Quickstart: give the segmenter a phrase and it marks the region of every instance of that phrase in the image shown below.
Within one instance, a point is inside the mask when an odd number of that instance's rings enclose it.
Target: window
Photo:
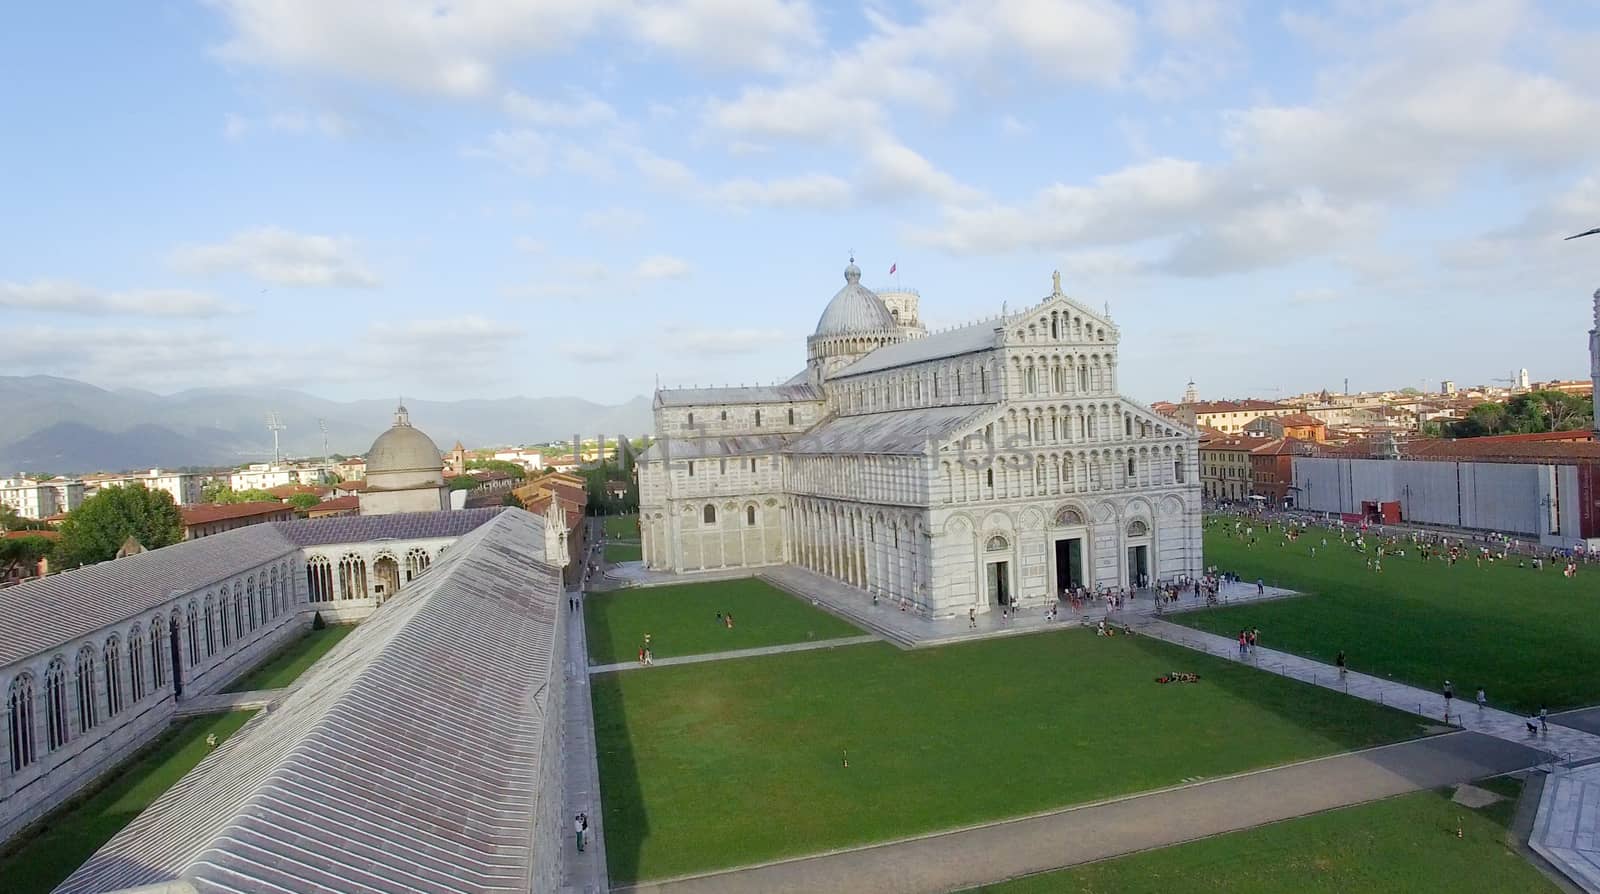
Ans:
[[[198,607],[192,600],[188,607],[187,622],[188,629],[189,659],[191,668],[200,662],[199,646],[200,642],[199,634]]]
[[[34,715],[35,710],[33,677],[26,672],[15,677],[9,686],[7,699],[8,737],[11,769],[14,773],[33,763],[36,758]]]
[[[703,509],[703,523],[708,525],[715,524],[716,520],[716,514],[715,507],[711,504],[706,504]]]
[[[339,566],[340,600],[354,600],[370,598],[367,576],[367,567],[364,559],[358,554],[351,552],[340,558]]]
[[[992,468],[987,470],[986,471],[986,486],[992,488],[994,485],[994,473]]]
[[[226,590],[224,590],[220,602],[220,628],[221,646],[225,651],[231,642],[231,624],[232,614],[230,610],[230,605]]]
[[[246,613],[248,617],[249,630],[254,631],[258,625],[256,590],[256,579],[252,576],[247,583],[246,596]],[[263,596],[265,596],[265,589],[266,583],[263,579]],[[243,637],[243,628],[239,635]]]
[[[788,424],[792,426],[795,424],[795,412],[793,408],[788,408],[787,412],[788,420]]]
[[[242,639],[245,632],[245,605],[240,583],[236,582],[234,586],[233,605],[234,630],[236,639]],[[250,581],[252,601],[254,581],[252,577]]]
[[[214,656],[216,649],[216,610],[213,596],[207,595],[204,605],[204,616],[205,654],[208,658]]]
[[[1135,460],[1131,457],[1127,459],[1127,476],[1132,479],[1135,475]]]
[[[693,477],[695,473],[695,464],[692,460],[687,462],[687,473],[689,477]]]
[[[758,409],[754,411],[754,424],[756,427],[760,427],[762,423],[761,420],[761,411]]]
[[[150,643],[151,677],[152,687],[158,689],[165,685],[166,626],[161,618],[157,617],[150,623]]]
[[[749,460],[749,470],[753,473],[757,471],[757,458],[751,457]]]
[[[91,646],[85,645],[78,654],[76,668],[76,702],[80,732],[86,732],[98,724],[96,675],[95,670],[96,662],[94,652]]]
[[[719,460],[719,474],[726,474],[727,463],[725,458],[724,459]]]
[[[1182,458],[1174,460],[1174,477],[1177,483],[1185,483],[1185,479]]]
[[[107,717],[115,717],[123,708],[123,699],[121,683],[121,662],[120,641],[113,635],[107,641],[103,649],[103,671],[105,676],[107,689]]]
[[[332,601],[334,597],[333,577],[331,560],[321,555],[313,555],[307,562],[308,598],[312,603]]]
[[[687,414],[687,426],[692,428],[694,424],[694,414],[691,412]]]
[[[146,682],[144,672],[144,663],[145,657],[142,631],[136,624],[130,633],[128,642],[129,680],[131,701],[136,703],[142,699],[146,693]]]
[[[753,505],[747,507],[746,514],[747,522],[747,526],[755,526],[756,522],[756,507]]]
[[[430,561],[427,551],[419,547],[411,549],[406,555],[406,572],[408,581],[418,576],[429,567]]]
[[[720,421],[727,421],[727,411],[723,409],[720,413]]]
[[[67,744],[69,733],[64,659],[57,655],[52,661],[47,671],[46,680],[47,743],[49,750],[53,751]]]

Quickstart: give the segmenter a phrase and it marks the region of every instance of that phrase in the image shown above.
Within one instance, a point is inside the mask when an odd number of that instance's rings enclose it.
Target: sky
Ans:
[[[573,395],[613,404],[663,385],[745,384],[786,379],[805,365],[805,343],[853,252],[867,285],[917,287],[929,326],[949,326],[1040,301],[1058,269],[1066,292],[1121,327],[1121,390],[1142,401],[1177,399],[1190,379],[1205,398],[1369,389],[1487,383],[1525,367],[1534,379],[1585,377],[1600,241],[1560,238],[1600,224],[1600,5],[1590,0],[1334,0],[1288,4],[1255,0],[914,0],[858,4],[800,0],[159,0],[149,3],[14,3],[0,32],[0,332],[0,374],[49,374],[166,393],[195,387],[287,386],[338,399],[403,394],[432,399]]]

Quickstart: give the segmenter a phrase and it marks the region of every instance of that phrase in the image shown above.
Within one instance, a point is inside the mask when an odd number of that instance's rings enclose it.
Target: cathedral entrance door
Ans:
[[[1149,552],[1149,547],[1145,545],[1127,547],[1128,575],[1129,586],[1138,587],[1141,581],[1145,581],[1149,572],[1148,558]]]
[[[375,595],[380,603],[392,598],[398,591],[400,586],[399,563],[394,557],[385,555],[378,558],[374,564],[377,587]]]
[[[1055,572],[1055,590],[1057,597],[1065,590],[1086,585],[1083,563],[1083,541],[1080,537],[1057,539],[1054,544]]]
[[[987,587],[990,605],[1004,607],[1011,605],[1011,595],[1009,591],[1009,562],[1005,561],[987,563],[986,567]]]

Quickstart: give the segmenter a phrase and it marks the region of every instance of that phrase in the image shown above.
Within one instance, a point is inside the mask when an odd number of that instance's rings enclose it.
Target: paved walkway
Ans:
[[[601,575],[609,585],[625,587],[642,587],[693,583],[698,582],[746,578],[754,576],[762,569],[758,567],[692,572],[666,572],[647,569],[641,561],[630,561],[607,566]]]
[[[175,715],[181,717],[202,715],[232,710],[259,709],[267,706],[289,692],[290,688],[213,694],[184,699],[176,706]]]
[[[1342,680],[1334,667],[1304,657],[1260,647],[1246,660],[1261,670],[1286,676],[1444,723],[1445,719],[1442,694],[1350,670]],[[1547,751],[1562,761],[1581,761],[1600,758],[1600,735],[1551,723],[1546,731],[1531,735],[1526,730],[1526,717],[1491,708],[1480,709],[1471,702],[1472,692],[1461,692],[1451,708],[1448,722],[1461,728]],[[1144,618],[1134,629],[1139,633],[1232,660],[1238,660],[1237,641],[1152,618]]]
[[[966,616],[936,620],[914,611],[902,611],[896,603],[881,599],[875,606],[869,593],[816,572],[790,564],[763,569],[760,576],[772,584],[871,631],[906,649],[942,645],[966,640],[1032,633],[1065,625],[1096,622],[1106,616],[1118,623],[1156,614],[1156,601],[1149,591],[1141,591],[1120,611],[1108,613],[1102,604],[1088,607],[1073,615],[1064,604],[1056,621],[1046,621],[1043,608],[1025,610],[1021,615],[1003,620],[999,611],[993,610],[977,615],[975,628]],[[1295,596],[1294,591],[1268,587],[1259,595],[1254,584],[1237,583],[1225,586],[1221,596],[1223,605]],[[1207,609],[1203,601],[1186,595],[1176,604],[1164,607],[1166,613]]]
[[[880,641],[878,637],[873,635],[856,636],[753,648],[656,659],[649,667],[657,667],[710,662],[855,645]],[[589,674],[647,669],[636,661],[603,665],[590,665]]]
[[[1546,780],[1529,842],[1533,850],[1548,860],[1586,891],[1600,891],[1600,834],[1597,830],[1597,819],[1600,815],[1600,765],[1589,765],[1571,770],[1559,769]]]
[[[563,672],[566,689],[563,710],[564,789],[566,802],[561,829],[563,856],[562,892],[605,894],[609,889],[592,704],[588,683],[586,644],[583,613],[568,611],[567,650]],[[589,815],[589,839],[583,852],[577,852],[572,820],[580,811]]]
[[[1472,733],[1455,733],[1023,818],[934,835],[712,874],[618,889],[643,894],[729,894],[756,891],[771,894],[835,891],[870,891],[888,894],[931,894],[963,890],[1004,879],[1100,860],[1401,794],[1510,772],[1539,763],[1545,756],[1531,748]]]

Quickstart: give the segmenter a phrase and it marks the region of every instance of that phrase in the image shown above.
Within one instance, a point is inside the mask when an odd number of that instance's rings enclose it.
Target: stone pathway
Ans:
[[[933,835],[751,867],[618,889],[643,894],[726,894],[755,891],[772,894],[830,891],[869,891],[887,894],[939,894],[1197,839],[1396,795],[1510,772],[1539,763],[1545,755],[1524,746],[1473,733],[1454,733],[1022,818]]]
[[[1590,765],[1570,770],[1558,768],[1546,781],[1529,842],[1533,850],[1548,860],[1586,891],[1600,891],[1600,833],[1596,833],[1600,814],[1600,765]]]
[[[293,687],[277,689],[213,694],[184,699],[178,703],[174,716],[183,717],[202,715],[234,710],[257,709],[266,707],[289,692]]]
[[[739,568],[683,573],[648,570],[641,561],[630,561],[607,566],[601,575],[609,585],[625,587],[643,587],[694,583],[698,582],[737,579],[755,576],[761,568]]]
[[[1075,615],[1064,606],[1055,621],[1046,621],[1042,609],[1025,610],[1022,615],[1003,620],[998,610],[977,615],[975,629],[965,616],[947,619],[932,619],[913,611],[901,611],[897,604],[883,599],[875,606],[869,593],[808,569],[787,565],[762,569],[760,578],[905,648],[921,648],[975,639],[1027,634],[1074,624],[1094,623],[1104,616],[1118,623],[1156,614],[1156,601],[1148,591],[1137,594],[1123,610],[1108,614],[1103,606],[1090,607]],[[1259,595],[1254,584],[1228,584],[1221,595],[1223,606],[1298,595],[1293,591],[1269,587]],[[1185,595],[1177,604],[1163,608],[1166,613],[1207,609],[1203,601]]]
[[[561,830],[563,853],[563,893],[603,894],[609,890],[592,703],[589,690],[585,631],[582,611],[568,612],[566,629],[567,647],[563,672],[566,689],[563,710],[564,787],[566,801]],[[589,815],[589,833],[584,852],[577,851],[572,820],[580,811]]]
[[[856,636],[753,648],[656,659],[650,667],[658,667],[709,662],[830,648],[878,642],[879,638],[873,635]],[[636,661],[602,665],[591,665],[588,673],[593,674],[648,669]]]
[[[1350,670],[1341,681],[1335,667],[1289,653],[1259,647],[1246,661],[1257,668],[1435,720],[1445,722],[1442,694]],[[1582,761],[1600,758],[1600,735],[1555,724],[1532,736],[1526,730],[1526,717],[1492,708],[1479,709],[1471,700],[1473,693],[1464,690],[1451,707],[1448,722],[1464,729],[1544,750],[1562,761]],[[1239,660],[1236,640],[1147,617],[1134,627],[1136,632],[1231,660]]]

